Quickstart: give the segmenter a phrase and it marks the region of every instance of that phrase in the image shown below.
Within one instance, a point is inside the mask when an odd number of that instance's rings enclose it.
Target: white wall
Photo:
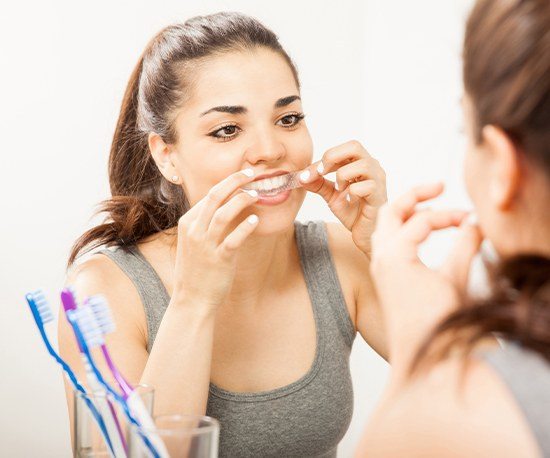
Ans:
[[[463,14],[469,1],[346,0],[338,2],[302,1],[257,2],[249,0],[187,2],[174,0],[154,3],[142,1],[107,2],[103,0],[89,3],[64,1],[11,3],[0,19],[1,70],[0,74],[2,162],[0,186],[3,219],[0,228],[2,241],[0,345],[0,455],[13,457],[42,456],[61,457],[70,455],[66,414],[60,373],[42,346],[22,296],[30,289],[43,288],[54,305],[64,277],[64,265],[71,243],[87,227],[94,205],[109,195],[106,168],[109,146],[125,83],[145,43],[161,26],[196,15],[221,10],[238,10],[258,17],[279,34],[301,72],[304,104],[318,157],[329,147],[353,138],[360,139],[387,169],[390,197],[421,181],[443,179],[450,185],[446,203],[465,204],[461,183],[461,139],[459,133],[459,52]],[[387,365],[358,338],[351,358],[356,390],[355,418],[340,448],[340,456],[349,457],[387,377]],[[317,196],[308,196],[299,219],[334,219]],[[435,260],[449,241],[446,236],[437,238],[426,249],[426,259]]]

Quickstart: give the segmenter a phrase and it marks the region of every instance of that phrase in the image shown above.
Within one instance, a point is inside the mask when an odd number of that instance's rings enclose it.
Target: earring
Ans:
[[[175,175],[173,177],[172,175],[172,180],[175,184],[176,183],[179,181],[179,176]]]

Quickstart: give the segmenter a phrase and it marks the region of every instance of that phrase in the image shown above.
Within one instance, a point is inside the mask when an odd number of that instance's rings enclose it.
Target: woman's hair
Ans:
[[[472,103],[476,141],[480,143],[482,127],[489,124],[498,126],[507,133],[526,162],[545,171],[550,189],[550,2],[546,0],[478,0],[467,22],[464,45],[463,75],[465,90]],[[500,261],[494,268],[492,274],[493,292],[488,299],[481,301],[465,300],[463,306],[439,323],[422,344],[411,366],[411,374],[426,363],[438,361],[448,355],[450,351],[460,346],[467,354],[479,340],[492,334],[516,342],[539,353],[550,362],[550,259],[529,252]]]
[[[176,226],[180,217],[188,210],[189,205],[181,186],[171,183],[162,176],[153,159],[148,146],[148,133],[155,132],[168,144],[177,143],[174,121],[178,110],[189,96],[193,79],[193,68],[197,68],[203,59],[233,51],[245,51],[265,48],[276,52],[286,60],[299,87],[299,82],[296,68],[274,33],[257,20],[240,13],[224,13],[195,17],[182,24],[171,25],[160,31],[148,44],[131,75],[124,96],[111,147],[109,161],[109,183],[112,197],[100,204],[97,214],[106,213],[103,223],[87,231],[77,239],[71,250],[67,267],[71,266],[80,254],[101,246],[133,244],[150,235]]]

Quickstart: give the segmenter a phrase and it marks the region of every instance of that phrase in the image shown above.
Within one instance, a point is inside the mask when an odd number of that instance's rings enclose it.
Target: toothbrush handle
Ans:
[[[104,343],[101,347],[104,358],[112,374],[124,395],[126,398],[134,391],[133,387],[129,384],[119,371],[111,358],[106,345]]]
[[[120,425],[113,407],[109,400],[105,397],[104,399],[100,398],[96,398],[96,404],[103,418],[113,446],[113,451],[116,458],[127,456],[125,443]],[[93,392],[99,392],[106,395],[106,392],[103,386],[97,378],[90,365],[87,359],[83,356],[83,361],[85,365],[88,381]]]
[[[111,440],[107,432],[107,428],[103,419],[99,412],[93,403],[85,395],[85,402],[99,426],[102,434],[109,448],[110,454],[112,456],[114,456],[113,445]]]
[[[122,446],[125,452],[126,455],[128,451],[128,447],[126,442],[125,435],[123,431],[119,421],[115,410],[112,403],[108,401],[110,411],[115,424],[119,436],[122,443]]]
[[[86,392],[84,388],[79,382],[76,376],[70,367],[59,355],[54,349],[51,344],[41,321],[38,319],[37,314],[34,309],[34,305],[29,302],[33,316],[47,350],[50,354],[62,368],[69,379],[74,389],[78,390],[82,394],[86,395]],[[112,443],[107,432],[106,426],[100,414],[92,402],[85,396],[85,402],[98,425],[111,453],[112,453],[113,447]]]
[[[127,400],[128,405],[139,424],[141,426],[154,431],[155,425],[153,420],[138,394],[134,390],[130,395]],[[160,436],[154,432],[146,435],[147,439],[153,444],[160,458],[169,458],[169,454],[163,441]]]
[[[122,392],[127,407],[138,426],[145,426],[148,428],[154,428],[154,423],[150,416],[148,411],[137,393],[125,379],[116,366],[110,356],[107,346],[104,343],[101,347],[104,358],[111,372]],[[157,434],[149,435],[139,433],[140,436],[144,443],[144,449],[148,456],[154,458],[161,458],[170,457],[163,442]]]

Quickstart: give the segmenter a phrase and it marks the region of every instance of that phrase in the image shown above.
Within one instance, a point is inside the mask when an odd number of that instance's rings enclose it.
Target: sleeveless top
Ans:
[[[497,374],[503,381],[515,399],[527,422],[538,444],[542,457],[550,458],[550,363],[539,354],[529,349],[523,348],[517,343],[505,343],[504,347],[490,351],[482,352],[480,356]]]
[[[316,349],[313,363],[307,373],[289,385],[263,392],[231,392],[210,383],[206,414],[217,419],[220,423],[219,456],[227,457],[336,457],[337,446],[349,427],[353,409],[353,394],[349,363],[350,353],[355,336],[355,329],[348,312],[329,248],[325,222],[319,221],[305,224],[294,222],[295,234],[301,265],[314,314],[316,329]],[[151,350],[160,324],[170,298],[157,273],[136,247],[136,245],[99,251],[114,261],[132,281],[139,292],[145,311],[148,333],[147,351]]]

